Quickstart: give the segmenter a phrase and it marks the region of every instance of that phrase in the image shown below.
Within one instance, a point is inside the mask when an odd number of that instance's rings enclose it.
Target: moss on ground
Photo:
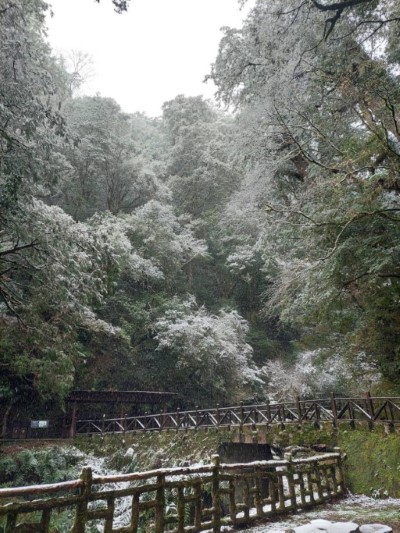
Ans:
[[[338,435],[338,444],[347,455],[348,459],[345,464],[345,473],[349,489],[354,493],[371,495],[375,497],[384,497],[389,496],[400,497],[400,435],[393,433],[386,434],[381,425],[370,431],[364,426],[356,429],[341,430]]]
[[[339,446],[347,456],[344,466],[347,487],[355,494],[366,494],[379,498],[389,496],[400,497],[400,435],[396,433],[386,433],[384,426],[380,425],[371,430],[365,425],[358,425],[353,429],[347,424],[342,424],[337,428],[333,428],[331,424],[322,424],[320,428],[305,424],[298,426],[293,425],[268,427],[259,425],[256,431],[250,426],[244,427],[242,432],[237,428],[231,430],[225,429],[216,429],[181,432],[174,431],[128,434],[125,441],[116,436],[109,436],[101,440],[97,438],[80,438],[77,442],[78,447],[87,451],[113,456],[117,460],[116,450],[120,448],[120,456],[130,447],[134,447],[136,460],[135,468],[140,470],[199,462],[209,462],[221,442],[234,441],[267,443],[283,447],[293,445],[310,446],[314,444],[325,444],[329,446]],[[117,468],[118,464],[114,462],[113,466]]]
[[[79,437],[74,444],[83,451],[97,455],[110,457],[110,467],[117,469],[122,465],[124,456],[132,456],[127,451],[131,449],[134,455],[134,463],[131,467],[137,470],[147,470],[156,468],[177,466],[196,463],[201,461],[207,463],[211,461],[212,455],[216,453],[219,445],[223,442],[231,442],[233,432],[226,430],[212,430],[184,431],[138,432],[127,434],[124,439],[120,436],[116,435],[105,436],[104,439],[97,437],[90,438],[86,437]]]
[[[337,446],[337,430],[333,429],[331,424],[323,425],[319,428],[317,428],[310,424],[305,424],[303,425],[287,425],[283,430],[282,428],[278,429],[274,427],[268,431],[271,436],[268,441],[269,436],[267,433],[266,442],[279,446],[291,446],[295,445],[300,446],[310,446],[316,444],[324,444],[330,446]]]
[[[201,462],[208,463],[222,442],[252,442],[267,443],[283,447],[291,445],[310,446],[314,444],[325,444],[329,446],[339,446],[347,456],[344,466],[346,484],[353,494],[364,494],[380,498],[388,496],[400,497],[400,433],[386,433],[384,426],[378,425],[372,430],[361,424],[352,429],[348,424],[341,424],[337,429],[326,423],[320,429],[304,424],[299,426],[291,425],[270,427],[259,425],[256,429],[248,425],[243,428],[221,429],[150,432],[139,432],[127,434],[124,439],[119,435],[108,435],[103,438],[97,436],[77,438],[74,443],[80,450],[98,456],[107,457],[108,467],[118,471],[135,471],[197,463]],[[5,467],[9,454],[4,447],[2,457]]]

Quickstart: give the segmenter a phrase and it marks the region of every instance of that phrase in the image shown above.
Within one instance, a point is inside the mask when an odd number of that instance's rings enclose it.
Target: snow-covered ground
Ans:
[[[118,498],[115,502],[115,506],[113,527],[117,528],[129,525],[130,521],[132,505],[132,497],[126,497],[122,498]],[[122,472],[110,469],[107,465],[107,458],[101,457],[97,457],[93,455],[87,455],[85,459],[85,466],[92,468],[93,474],[95,476],[108,476],[117,475]],[[128,488],[131,483],[129,482],[119,482],[117,483],[111,483],[106,486],[99,486],[99,490],[107,490]],[[100,523],[96,526],[99,532],[103,532],[103,525]],[[127,455],[131,453],[133,454],[133,450],[131,448],[126,451]]]
[[[348,495],[348,497],[336,503],[324,505],[310,511],[299,512],[289,516],[282,520],[278,521],[269,522],[263,525],[256,526],[242,531],[250,533],[262,533],[283,532],[288,529],[291,529],[319,518],[343,522],[352,521],[359,524],[378,523],[390,525],[393,529],[393,533],[400,533],[400,499],[386,498],[388,499],[375,499],[365,496]]]

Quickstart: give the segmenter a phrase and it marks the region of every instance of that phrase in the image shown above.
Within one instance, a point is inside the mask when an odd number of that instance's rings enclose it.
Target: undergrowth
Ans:
[[[40,450],[33,450],[25,449],[15,454],[11,455],[0,456],[0,483],[1,487],[27,485],[43,483],[53,483],[73,479],[79,477],[84,454],[74,447],[53,447]]]

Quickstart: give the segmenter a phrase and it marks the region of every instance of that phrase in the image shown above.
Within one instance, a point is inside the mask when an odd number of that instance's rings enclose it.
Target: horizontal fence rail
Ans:
[[[218,533],[224,525],[247,525],[264,518],[270,518],[283,513],[313,506],[343,495],[344,487],[341,454],[338,452],[296,459],[287,453],[284,460],[234,464],[220,464],[218,456],[213,456],[213,463],[203,466],[163,469],[146,472],[108,476],[93,476],[90,468],[84,469],[79,480],[55,484],[11,489],[0,489],[0,520],[6,533],[22,531],[47,533],[56,530],[78,533],[94,530],[109,533],[138,533],[150,531],[156,533],[193,533],[208,530]]]
[[[318,426],[320,422],[328,421],[335,425],[339,422],[348,422],[353,425],[357,422],[365,422],[372,426],[378,422],[387,423],[393,426],[400,423],[400,398],[371,397],[368,393],[364,398],[340,398],[333,396],[329,399],[309,400],[298,400],[293,402],[277,403],[266,402],[260,405],[239,406],[200,410],[165,412],[157,414],[149,414],[141,416],[94,420],[77,420],[76,425],[73,429],[73,434],[122,433],[133,431],[157,431],[169,429],[185,429],[207,427],[221,427],[264,424],[268,425],[272,424],[311,423]]]

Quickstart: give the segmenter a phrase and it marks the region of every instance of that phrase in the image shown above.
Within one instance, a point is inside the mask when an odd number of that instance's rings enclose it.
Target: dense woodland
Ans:
[[[225,28],[209,78],[217,85],[217,105],[198,97],[179,96],[164,103],[161,118],[125,113],[114,100],[100,96],[76,96],[84,77],[84,61],[69,62],[54,54],[47,43],[45,29],[46,3],[41,0],[0,0],[0,397],[3,414],[52,403],[61,406],[70,389],[156,390],[178,392],[182,406],[228,404],[243,400],[362,392],[371,389],[386,395],[400,393],[400,0],[258,0],[241,29]],[[128,2],[114,2],[122,17]]]

